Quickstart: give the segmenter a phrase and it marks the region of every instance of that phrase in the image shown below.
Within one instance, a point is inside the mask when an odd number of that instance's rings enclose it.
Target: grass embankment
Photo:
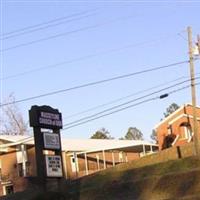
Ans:
[[[134,163],[128,164],[124,164],[111,168],[81,179],[71,182],[71,184],[63,184],[60,193],[56,192],[36,193],[27,192],[21,193],[3,199],[6,200],[69,200],[67,199],[76,200],[144,200],[179,199],[200,199],[197,197],[200,193],[200,160],[195,157],[190,157],[188,158],[166,162],[139,168],[135,168]]]

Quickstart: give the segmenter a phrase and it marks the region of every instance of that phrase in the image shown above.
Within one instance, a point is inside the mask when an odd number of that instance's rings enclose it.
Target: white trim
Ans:
[[[185,126],[184,129],[185,135],[185,139],[190,140],[190,139],[192,136],[192,130]]]
[[[72,139],[62,138],[61,141],[62,146],[62,150],[68,152],[83,152],[94,151],[92,152],[102,151],[102,149],[106,150],[110,150],[117,149],[122,147],[122,148],[130,146],[137,146],[143,144],[147,145],[151,145],[151,143],[146,141],[136,140],[132,141],[128,140],[120,140],[112,139],[114,140],[98,139]],[[13,136],[6,137],[4,136],[0,136],[0,140],[5,140],[3,139],[8,138],[17,140],[19,140],[15,143],[4,144],[0,145],[0,151],[1,149],[1,148],[5,150],[3,147],[7,147],[12,146],[19,144],[33,145],[34,147],[34,140],[32,136],[32,140],[30,137],[26,137],[26,139],[20,140]]]
[[[26,171],[26,165],[27,157],[26,146],[23,144],[21,144],[22,159],[22,167],[23,175],[25,178],[27,174]]]
[[[176,135],[176,137],[172,144],[173,147],[179,138],[179,135]]]
[[[185,104],[179,108],[167,117],[154,126],[154,129],[157,129],[158,127],[159,126],[168,120],[176,114],[183,109],[185,108],[183,107],[192,106],[192,104],[191,103],[187,103]],[[200,106],[196,106],[196,108],[200,109]]]
[[[188,106],[186,105],[188,104],[184,105],[179,108],[171,114],[165,118],[153,127],[155,128],[153,129],[157,129],[158,127],[159,126],[168,120],[170,119],[168,118],[170,118],[176,114],[180,111],[186,106]]]
[[[146,155],[146,152],[145,145],[143,145],[143,155]]]
[[[182,114],[180,115],[167,123],[170,125],[173,124],[173,123],[183,117],[188,117],[192,119],[193,119],[193,116],[188,114]],[[198,121],[200,121],[200,118],[197,118]]]
[[[168,125],[170,125],[174,123],[176,121],[182,118],[183,117],[189,117],[189,115],[183,114],[180,115],[168,122]]]
[[[75,173],[79,172],[78,160],[76,152],[75,151],[71,157],[70,156],[71,166],[72,172],[77,172]]]
[[[2,144],[1,143],[0,148],[4,148],[12,146],[14,146],[18,145],[23,144],[32,140],[33,140],[33,136],[31,136],[29,137],[24,139],[16,142],[6,144]],[[1,141],[1,136],[0,139]]]
[[[6,195],[6,185],[3,185],[3,195]]]
[[[100,169],[99,156],[99,155],[100,154],[96,154],[97,163],[97,167],[99,171]]]
[[[105,156],[105,152],[106,151],[102,150],[103,154],[103,159],[104,165],[104,169],[106,169],[106,163]]]
[[[50,154],[49,153],[49,151],[47,150],[43,150],[43,154],[46,155]]]
[[[11,183],[3,185],[3,195],[9,195],[7,194],[6,193],[6,187],[11,186],[13,186],[13,193],[14,191],[14,185]]]
[[[102,152],[104,150],[106,151],[111,150],[125,149],[127,148],[134,147],[132,148],[144,145],[147,146],[158,147],[158,145],[156,144],[147,142],[141,141],[141,143],[135,144],[133,143],[131,146],[130,144],[126,145],[119,145],[118,147],[114,147],[110,146],[110,147],[105,149],[106,148],[102,149],[98,149],[100,148],[86,151],[83,151],[77,152],[77,156],[78,155],[86,153],[84,152],[89,153]],[[69,155],[73,155],[73,153],[69,153]]]
[[[192,132],[190,137],[187,141],[188,143],[192,141],[191,140],[194,134],[194,132]]]
[[[0,146],[0,152],[8,152],[8,148],[1,148]]]
[[[188,136],[188,129],[185,125],[184,127],[184,135],[185,139],[186,139],[190,138]]]

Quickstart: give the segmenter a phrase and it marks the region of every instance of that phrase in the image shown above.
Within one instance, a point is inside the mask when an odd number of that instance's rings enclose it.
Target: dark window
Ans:
[[[19,163],[17,164],[18,176],[23,177],[24,175],[23,167],[23,163]],[[30,162],[26,162],[26,176],[29,176],[30,174]]]
[[[17,167],[18,169],[18,176],[22,177],[23,175],[23,168],[22,163],[18,163]]]
[[[5,189],[6,195],[11,194],[15,193],[14,192],[14,188],[13,185],[7,185],[9,186],[5,186]]]

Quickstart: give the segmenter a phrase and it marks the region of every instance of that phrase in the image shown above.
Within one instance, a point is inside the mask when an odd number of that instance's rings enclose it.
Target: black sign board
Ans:
[[[44,105],[45,106],[32,106],[30,111],[29,112],[30,126],[35,127],[45,128],[50,129],[61,129],[62,127],[62,116],[60,112],[56,109],[53,109],[52,107]]]

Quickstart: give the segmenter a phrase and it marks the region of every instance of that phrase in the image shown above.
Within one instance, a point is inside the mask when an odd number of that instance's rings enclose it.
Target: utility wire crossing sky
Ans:
[[[1,87],[0,110],[1,117],[5,106],[16,104],[28,122],[28,111],[32,105],[49,105],[58,109],[62,113],[65,126],[62,132],[64,137],[73,138],[88,138],[96,131],[103,127],[109,131],[112,137],[119,138],[124,136],[129,127],[136,127],[142,131],[144,138],[148,140],[154,126],[159,122],[168,106],[174,102],[180,105],[191,102],[188,46],[186,27],[191,26],[193,31],[193,45],[195,45],[196,37],[200,32],[199,15],[200,4],[196,2],[141,2],[84,2],[36,2],[7,1],[1,0],[0,56],[0,83]],[[195,63],[195,73],[198,80],[200,62],[197,56]],[[197,82],[197,105],[199,97],[199,82]],[[11,93],[15,98],[14,102],[9,100]],[[160,97],[166,94],[170,96],[161,100]],[[158,96],[150,97],[157,93]]]

